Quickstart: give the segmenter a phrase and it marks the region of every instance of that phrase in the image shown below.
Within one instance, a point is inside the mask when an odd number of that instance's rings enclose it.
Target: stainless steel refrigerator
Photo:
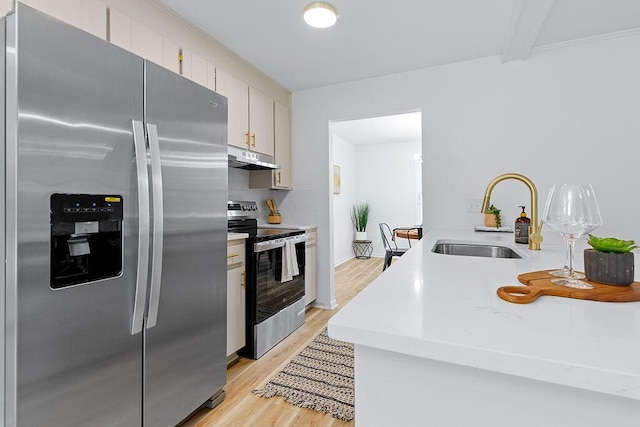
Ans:
[[[0,217],[4,225],[4,292],[0,292],[3,345],[2,356],[4,389],[2,415],[6,426],[173,426],[205,403],[221,400],[226,379],[226,299],[227,99],[135,55],[18,3],[17,10],[2,20],[4,86],[0,89],[6,102],[0,107],[5,137],[0,190],[4,204]]]

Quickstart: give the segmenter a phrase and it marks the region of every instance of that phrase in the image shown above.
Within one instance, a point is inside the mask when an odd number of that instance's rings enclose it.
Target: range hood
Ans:
[[[229,145],[228,148],[228,163],[229,167],[238,168],[248,170],[272,170],[279,169],[279,166],[273,163],[273,157],[233,146]]]

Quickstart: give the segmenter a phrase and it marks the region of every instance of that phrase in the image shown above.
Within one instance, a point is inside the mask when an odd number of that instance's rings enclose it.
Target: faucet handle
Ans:
[[[537,248],[535,249],[540,249],[540,245],[543,241],[544,239],[541,233],[542,227],[543,227],[543,223],[541,220],[539,224],[536,228],[536,230],[533,230],[534,226],[530,227],[530,231],[529,240],[531,244],[529,249],[533,249],[535,247]]]
[[[542,243],[544,239],[542,235],[538,232],[539,233],[531,234],[530,233],[529,239],[531,242],[538,245]]]

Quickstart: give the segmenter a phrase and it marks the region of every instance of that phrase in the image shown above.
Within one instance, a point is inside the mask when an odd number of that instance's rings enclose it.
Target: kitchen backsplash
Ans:
[[[249,189],[249,171],[241,169],[229,168],[228,178],[229,178],[228,200],[254,200],[258,203],[258,207],[260,212],[259,223],[266,223],[269,210],[264,202],[269,198],[274,200],[282,216],[282,224],[301,225],[318,225],[318,192],[315,190],[293,190],[289,191],[281,190],[253,189]]]

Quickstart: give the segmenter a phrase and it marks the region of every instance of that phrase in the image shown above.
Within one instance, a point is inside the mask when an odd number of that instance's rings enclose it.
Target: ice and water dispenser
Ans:
[[[122,230],[123,212],[123,201],[121,196],[113,195],[66,194],[52,194],[50,198],[51,220],[51,274],[50,285],[53,290],[121,275],[123,262]]]

